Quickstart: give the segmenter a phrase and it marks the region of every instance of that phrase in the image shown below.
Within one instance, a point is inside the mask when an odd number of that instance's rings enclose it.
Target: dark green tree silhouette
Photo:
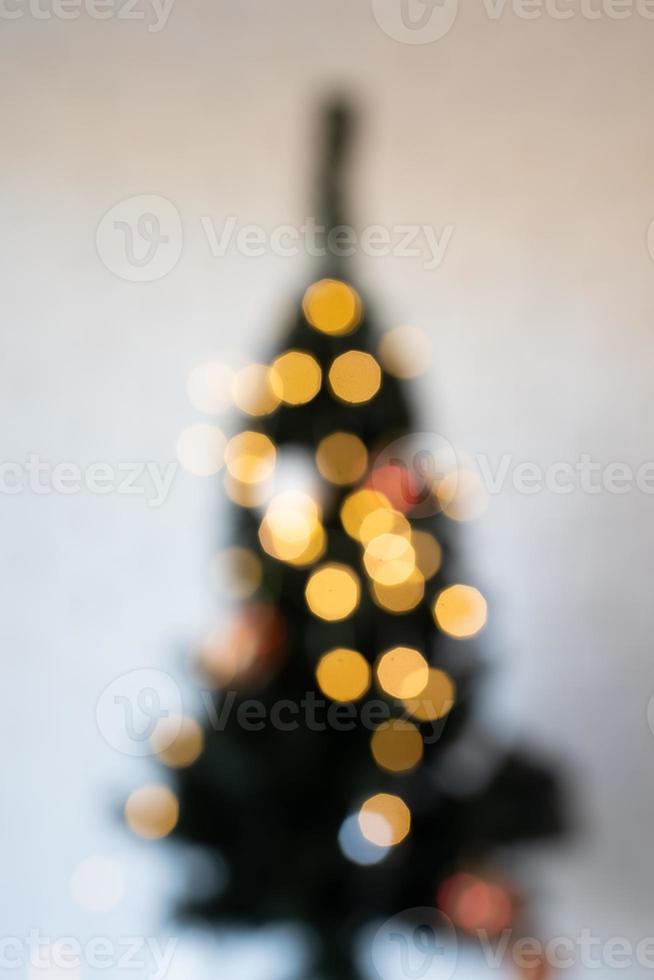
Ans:
[[[424,517],[421,474],[412,472],[412,460],[387,458],[384,449],[412,432],[414,416],[405,383],[383,370],[379,390],[368,400],[356,404],[337,396],[328,377],[335,358],[353,349],[377,357],[379,338],[371,322],[371,302],[363,297],[355,329],[330,334],[310,323],[311,308],[298,299],[294,320],[271,359],[288,349],[309,353],[320,365],[323,381],[315,397],[301,405],[283,403],[267,414],[242,417],[238,429],[268,437],[281,455],[293,448],[313,460],[323,439],[339,431],[357,436],[369,452],[368,468],[353,486],[321,481],[325,553],[306,567],[279,559],[261,531],[262,509],[234,503],[229,521],[231,543],[254,554],[263,572],[257,589],[237,613],[236,627],[226,632],[224,651],[233,668],[214,695],[216,710],[232,706],[221,731],[207,722],[203,755],[177,777],[181,816],[175,834],[206,849],[207,860],[217,859],[228,869],[224,888],[186,910],[212,923],[265,924],[281,920],[305,923],[317,937],[315,961],[306,974],[313,980],[357,980],[354,939],[363,925],[414,907],[435,905],[443,882],[457,872],[483,869],[497,845],[552,833],[559,826],[558,793],[549,772],[514,754],[501,757],[470,722],[482,668],[473,651],[474,640],[453,638],[436,625],[433,604],[446,588],[462,581],[453,546],[452,522],[434,506]],[[416,588],[425,590],[421,600],[403,612],[391,611],[374,593],[362,543],[344,529],[341,508],[351,494],[366,485],[386,494],[396,539],[418,530],[432,534],[443,551],[439,570]],[[390,695],[374,674],[381,654],[398,647],[419,651],[440,679],[451,679],[452,706],[440,703],[422,713],[406,698]],[[346,222],[343,182],[352,120],[345,108],[336,105],[327,112],[319,183],[320,213],[326,234]],[[369,690],[341,714],[353,723],[323,724],[330,699],[322,692],[315,673],[322,657],[333,649],[357,650],[371,667]],[[352,614],[338,621],[324,620],[311,609],[304,592],[311,574],[328,562],[352,568],[360,583],[360,599]],[[410,830],[398,844],[386,847],[366,841],[356,816],[363,802],[381,793],[400,799],[410,814]],[[389,724],[364,719],[363,707],[372,700],[387,705],[389,718],[404,718],[406,728],[389,735],[391,761],[372,752],[373,728]],[[352,282],[346,260],[330,254],[321,273],[325,281]],[[279,725],[270,720],[273,705],[306,705]],[[263,708],[245,724],[237,709],[254,698]],[[343,838],[345,821],[354,816],[349,825],[355,840],[349,849]],[[402,756],[419,751],[421,761],[403,766]],[[325,702],[324,710],[306,708],[307,698]],[[437,687],[437,699],[446,700],[447,687]],[[357,863],[357,846],[367,862]],[[384,561],[383,549],[370,560]]]

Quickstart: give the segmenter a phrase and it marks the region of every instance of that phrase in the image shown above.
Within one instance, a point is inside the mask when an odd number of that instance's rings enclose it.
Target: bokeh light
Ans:
[[[341,521],[347,534],[356,540],[360,540],[360,534],[362,525],[367,516],[375,511],[385,508],[391,509],[390,501],[381,493],[370,489],[363,489],[352,493],[345,499],[340,512]]]
[[[411,815],[408,807],[400,797],[390,794],[380,793],[365,801],[359,812],[359,825],[364,838],[380,847],[389,847],[394,846],[402,842],[410,832],[411,824]]]
[[[315,550],[319,552],[324,543],[324,538],[320,536],[320,510],[311,496],[299,491],[286,491],[275,496],[269,504],[259,530],[259,538],[262,546],[267,553],[278,560],[292,562],[304,559],[308,551]]]
[[[346,857],[355,864],[362,866],[372,866],[383,861],[389,852],[390,847],[380,847],[372,843],[363,836],[360,825],[358,814],[352,814],[346,818],[341,827],[338,839],[341,850]]]
[[[435,721],[446,716],[454,705],[456,698],[456,686],[451,677],[444,671],[430,667],[426,684],[416,697],[403,698],[404,707],[411,716],[422,722]]]
[[[225,450],[225,464],[230,475],[241,484],[260,484],[270,477],[274,471],[276,459],[276,448],[271,439],[263,433],[246,430],[233,437],[228,443]]]
[[[285,622],[276,608],[271,603],[257,602],[246,606],[239,610],[226,625],[222,624],[209,632],[200,645],[198,660],[206,681],[220,688],[232,685],[241,687],[260,680],[271,669],[275,667],[279,656],[283,649],[286,632]]]
[[[434,484],[434,494],[442,511],[448,518],[460,522],[470,521],[479,518],[488,508],[488,493],[479,473],[471,469],[462,468],[447,473]]]
[[[231,388],[233,380],[233,371],[228,365],[216,360],[210,360],[194,366],[189,373],[187,381],[187,390],[190,402],[196,409],[209,415],[216,415],[226,410],[232,404],[232,395]]]
[[[362,440],[356,435],[345,432],[335,432],[320,441],[316,454],[316,462],[319,471],[324,478],[338,486],[346,486],[357,482],[365,474],[368,463],[368,452]]]
[[[274,390],[279,393],[282,402],[289,405],[301,405],[310,402],[319,392],[322,381],[322,370],[317,360],[307,352],[292,350],[286,352],[275,359],[272,366],[272,382]]]
[[[218,584],[221,592],[231,599],[239,600],[249,598],[260,588],[263,577],[263,572],[261,560],[251,549],[235,546],[226,549],[215,556],[212,560],[213,577]]]
[[[375,538],[383,534],[390,534],[397,535],[406,538],[408,542],[411,538],[411,527],[409,522],[403,514],[388,507],[381,507],[366,515],[361,524],[358,536],[361,543],[366,545]]]
[[[180,434],[177,441],[176,450],[179,463],[187,472],[197,476],[209,476],[218,472],[223,465],[226,443],[226,439],[221,429],[214,425],[206,423],[195,423],[185,428]]]
[[[358,350],[349,350],[334,359],[329,370],[329,380],[331,389],[334,395],[343,402],[354,404],[362,404],[371,400],[379,391],[381,384],[381,370],[378,363],[372,355]]]
[[[159,719],[150,738],[150,743],[154,752],[159,760],[170,768],[177,769],[188,767],[198,759],[202,752],[204,745],[204,736],[200,725],[193,718],[185,716],[168,715]]]
[[[469,638],[476,634],[485,626],[487,619],[487,603],[482,594],[475,588],[467,585],[455,584],[443,590],[436,599],[433,610],[436,623],[441,630],[450,636],[460,639]]]
[[[376,763],[380,768],[393,773],[403,773],[415,769],[423,757],[423,739],[417,727],[410,722],[403,719],[393,719],[381,724],[374,733],[371,740],[371,750]]]
[[[402,379],[411,379],[425,372],[430,363],[432,350],[431,343],[425,331],[414,326],[398,326],[385,334],[381,339],[378,350],[380,359],[386,371],[390,374]]]
[[[148,784],[134,791],[129,797],[125,805],[125,819],[132,832],[145,839],[158,839],[168,836],[177,824],[179,813],[179,805],[177,797],[167,786],[156,784]]]
[[[81,908],[95,912],[106,912],[116,907],[125,895],[125,874],[122,866],[114,860],[101,856],[92,856],[79,863],[74,870],[70,882],[70,888],[73,899]]]
[[[363,558],[365,569],[372,580],[382,585],[398,585],[408,580],[415,570],[416,566],[414,549],[409,539],[399,534],[384,533],[375,537],[366,545]]]
[[[423,531],[412,531],[411,540],[415,553],[416,566],[419,571],[427,581],[433,577],[440,569],[442,562],[442,550],[440,544],[429,532]]]
[[[279,406],[281,399],[279,388],[279,383],[272,371],[267,365],[253,363],[241,368],[234,377],[232,384],[232,396],[235,404],[242,412],[255,417],[268,415]]]
[[[378,606],[388,612],[395,614],[401,614],[406,613],[416,608],[424,598],[425,586],[425,579],[417,567],[406,580],[397,585],[382,585],[376,581],[372,581],[371,590],[373,599]]]
[[[371,668],[366,659],[357,651],[344,648],[337,648],[323,655],[320,660],[316,672],[317,682],[322,692],[331,699],[338,702],[350,702],[358,700],[368,691],[371,681]]]
[[[494,937],[511,926],[513,919],[513,902],[510,894],[505,887],[496,882],[487,881],[475,875],[466,873],[458,873],[445,880],[439,889],[437,899],[437,904],[459,928],[477,934],[482,931]]]
[[[426,686],[429,678],[429,667],[424,657],[418,650],[409,647],[397,646],[387,651],[379,658],[376,668],[376,675],[378,684],[382,691],[392,697],[400,699],[412,698],[420,695]]]
[[[360,584],[358,576],[349,566],[336,563],[329,563],[318,568],[310,576],[305,589],[305,595],[308,607],[315,616],[328,621],[338,621],[348,618],[356,609],[360,600]]]
[[[334,336],[341,336],[352,332],[359,325],[362,306],[360,298],[353,288],[341,281],[332,279],[323,279],[310,286],[305,293],[303,300],[303,311],[309,323],[318,331]]]

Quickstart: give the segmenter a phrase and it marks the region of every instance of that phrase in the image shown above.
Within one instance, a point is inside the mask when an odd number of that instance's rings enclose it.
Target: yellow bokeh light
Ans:
[[[200,725],[192,718],[185,716],[168,715],[159,719],[150,738],[150,743],[155,754],[160,761],[171,768],[184,768],[193,764],[201,754],[204,746],[204,736]]]
[[[442,550],[438,541],[430,534],[424,531],[412,531],[411,540],[415,553],[416,565],[425,580],[429,580],[439,571],[442,561]]]
[[[427,684],[417,697],[403,700],[404,707],[417,720],[426,722],[438,720],[448,714],[454,705],[456,697],[456,687],[453,680],[443,671],[430,667]]]
[[[332,279],[323,279],[308,288],[303,299],[303,310],[308,321],[315,329],[333,336],[341,336],[352,332],[359,325],[362,306],[360,298],[353,288],[341,281]]]
[[[316,671],[316,678],[322,692],[328,697],[335,701],[342,702],[349,702],[358,700],[369,690],[371,679],[371,668],[365,658],[357,651],[344,648],[338,648],[327,653],[321,658]]]
[[[257,555],[250,549],[235,546],[226,549],[215,557],[212,563],[216,580],[220,583],[222,592],[230,598],[239,600],[251,597],[259,588],[262,582],[263,574],[261,561]],[[223,566],[227,566],[226,572],[223,571]]]
[[[374,539],[384,534],[398,535],[409,540],[411,536],[411,526],[406,517],[398,511],[383,507],[375,510],[368,514],[362,521],[358,536],[362,544],[366,545]]]
[[[359,826],[364,837],[372,843],[380,847],[387,847],[394,846],[402,842],[410,832],[411,824],[411,815],[408,807],[400,797],[394,795],[381,793],[372,797],[363,804],[359,813]]]
[[[229,366],[218,361],[208,361],[197,365],[189,372],[187,383],[187,391],[192,405],[200,411],[210,415],[218,414],[228,408],[232,400],[231,387],[233,380],[233,371]]]
[[[332,391],[337,398],[346,403],[361,404],[368,402],[378,393],[381,385],[381,370],[378,363],[373,356],[365,352],[357,350],[350,350],[335,358],[329,370],[329,380]]]
[[[360,540],[360,535],[362,524],[368,515],[380,509],[387,509],[392,510],[391,505],[387,497],[380,492],[368,489],[363,489],[350,494],[345,500],[341,509],[340,515],[343,526],[347,534],[356,540]]]
[[[318,469],[323,477],[338,486],[345,486],[356,482],[365,474],[368,463],[368,452],[362,440],[354,434],[343,432],[336,432],[321,440],[316,453],[316,461]]]
[[[197,476],[209,476],[218,472],[223,467],[226,442],[223,432],[216,426],[205,423],[196,423],[185,428],[181,433],[177,441],[176,451],[180,465],[188,472]]]
[[[256,363],[247,365],[239,370],[234,377],[232,384],[232,394],[235,405],[243,412],[252,416],[262,416],[272,413],[279,405],[281,400],[278,381],[270,368],[266,365]]]
[[[363,559],[365,568],[371,579],[381,585],[398,585],[408,580],[415,570],[415,553],[411,542],[401,535],[397,534],[384,533],[372,539],[366,546]]]
[[[227,445],[225,452],[225,462],[228,471],[233,478],[240,483],[253,484],[261,483],[270,477],[274,470],[276,458],[276,449],[274,443],[263,433],[252,431],[244,431],[233,437]]]
[[[302,557],[315,541],[315,535],[320,522],[320,511],[314,500],[307,494],[297,491],[288,491],[278,495],[270,502],[259,530],[259,538],[262,546],[267,553],[279,560],[292,562]]]
[[[423,756],[423,738],[415,725],[403,719],[394,719],[383,723],[376,729],[371,740],[371,751],[378,766],[387,771],[395,773],[407,772],[416,768]]]
[[[179,815],[179,803],[177,797],[167,786],[156,784],[148,784],[134,791],[129,797],[125,805],[125,818],[128,825],[135,834],[146,839],[160,839],[171,833],[177,823]]]
[[[408,379],[416,377],[424,372],[429,365],[431,357],[431,343],[426,333],[419,328],[410,326],[400,326],[391,330],[384,335],[379,345],[379,355],[386,371],[399,378]]]
[[[264,483],[259,484],[251,483],[246,483],[236,479],[227,472],[224,477],[224,488],[227,495],[233,502],[239,506],[246,508],[252,508],[263,505],[270,493],[269,487]]]
[[[322,619],[329,621],[338,621],[348,618],[357,608],[360,598],[360,585],[358,577],[350,567],[335,562],[318,567],[311,575],[306,586],[305,595],[308,606],[312,613]]]
[[[373,598],[377,605],[388,612],[395,614],[400,614],[408,612],[416,608],[424,597],[425,579],[417,567],[405,581],[397,585],[386,586],[374,581],[371,588]]]
[[[322,381],[322,370],[317,360],[310,354],[296,350],[291,350],[276,358],[272,366],[272,381],[274,389],[278,392],[282,401],[289,405],[300,405],[310,402],[319,392]]]
[[[475,635],[485,626],[487,619],[487,604],[485,598],[476,588],[460,584],[456,584],[445,589],[439,594],[435,602],[433,611],[436,623],[443,632],[455,638],[467,638]]]
[[[382,691],[391,696],[402,700],[419,696],[427,684],[429,677],[429,667],[423,655],[417,650],[413,648],[398,646],[389,650],[382,655],[377,663],[376,674],[378,684]]]
[[[292,558],[287,559],[288,563],[296,567],[306,567],[318,561],[323,555],[326,549],[327,543],[327,536],[324,528],[321,523],[316,522],[305,547],[299,554]]]
[[[473,469],[459,469],[446,474],[434,485],[434,493],[443,513],[450,519],[460,522],[471,521],[481,516],[486,510],[488,506],[488,494],[480,475]]]

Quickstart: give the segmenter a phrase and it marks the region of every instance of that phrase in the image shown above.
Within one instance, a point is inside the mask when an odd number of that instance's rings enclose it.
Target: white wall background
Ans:
[[[1,460],[23,460],[31,452],[51,461],[173,460],[179,428],[199,417],[185,398],[185,378],[192,364],[235,346],[253,350],[276,329],[289,297],[303,283],[309,263],[274,256],[210,255],[199,217],[263,224],[300,223],[308,207],[313,109],[334,88],[355,94],[366,117],[354,193],[357,223],[454,225],[453,239],[441,269],[427,272],[420,259],[359,259],[358,274],[376,298],[383,323],[414,322],[429,331],[437,355],[422,388],[425,418],[470,451],[548,464],[589,453],[602,463],[653,459],[654,266],[645,241],[654,210],[654,133],[650,121],[654,81],[654,23],[640,16],[587,18],[522,20],[509,7],[498,21],[489,18],[481,0],[467,3],[447,37],[420,47],[396,42],[380,30],[367,1],[178,0],[163,31],[150,33],[145,20],[39,19],[29,12],[0,24],[2,166],[0,272],[4,305]],[[4,494],[1,509],[4,679],[0,715],[4,721],[3,934],[23,937],[34,927],[51,936],[166,934],[164,914],[176,874],[161,850],[129,844],[111,810],[149,769],[110,750],[94,726],[94,706],[102,688],[121,672],[136,666],[170,665],[210,615],[213,601],[206,570],[215,534],[215,485],[180,474],[164,507],[151,510],[140,496]],[[530,858],[533,882],[542,897],[544,931],[574,936],[586,925],[601,937],[651,935],[654,740],[646,721],[653,684],[652,498],[640,493],[523,496],[506,487],[466,539],[472,561],[497,609],[491,639],[498,662],[501,721],[565,760],[575,778],[581,831],[574,843]],[[108,272],[95,251],[96,226],[108,208],[132,194],[159,193],[175,203],[183,220],[184,248],[177,268],[156,283],[127,283]],[[114,912],[102,917],[76,909],[67,886],[73,866],[91,853],[115,855],[127,865],[128,897]],[[264,956],[250,975],[269,980],[272,968]],[[211,975],[235,975],[221,952]]]

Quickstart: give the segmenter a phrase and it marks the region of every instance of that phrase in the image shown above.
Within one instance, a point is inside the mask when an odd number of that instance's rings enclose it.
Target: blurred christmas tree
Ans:
[[[202,846],[228,868],[225,888],[190,911],[217,923],[303,922],[317,934],[317,956],[307,975],[322,980],[358,978],[353,949],[356,932],[367,923],[414,907],[440,904],[460,929],[498,931],[512,922],[516,906],[510,891],[487,878],[489,856],[497,845],[554,832],[559,824],[557,791],[549,774],[516,756],[502,757],[469,723],[481,667],[471,651],[471,638],[485,627],[487,606],[480,592],[457,576],[451,531],[461,497],[457,470],[442,464],[438,446],[412,441],[413,415],[404,389],[418,353],[411,331],[390,332],[381,343],[371,323],[370,306],[350,284],[344,263],[332,253],[320,279],[307,289],[281,347],[265,364],[253,365],[237,374],[233,396],[246,419],[227,445],[225,487],[234,507],[230,520],[233,593],[243,599],[233,619],[203,645],[199,662],[215,689],[215,708],[224,725],[205,725],[202,754],[182,752],[169,760],[179,769],[177,835]],[[345,224],[343,178],[351,119],[344,107],[328,111],[320,188],[324,240]]]

